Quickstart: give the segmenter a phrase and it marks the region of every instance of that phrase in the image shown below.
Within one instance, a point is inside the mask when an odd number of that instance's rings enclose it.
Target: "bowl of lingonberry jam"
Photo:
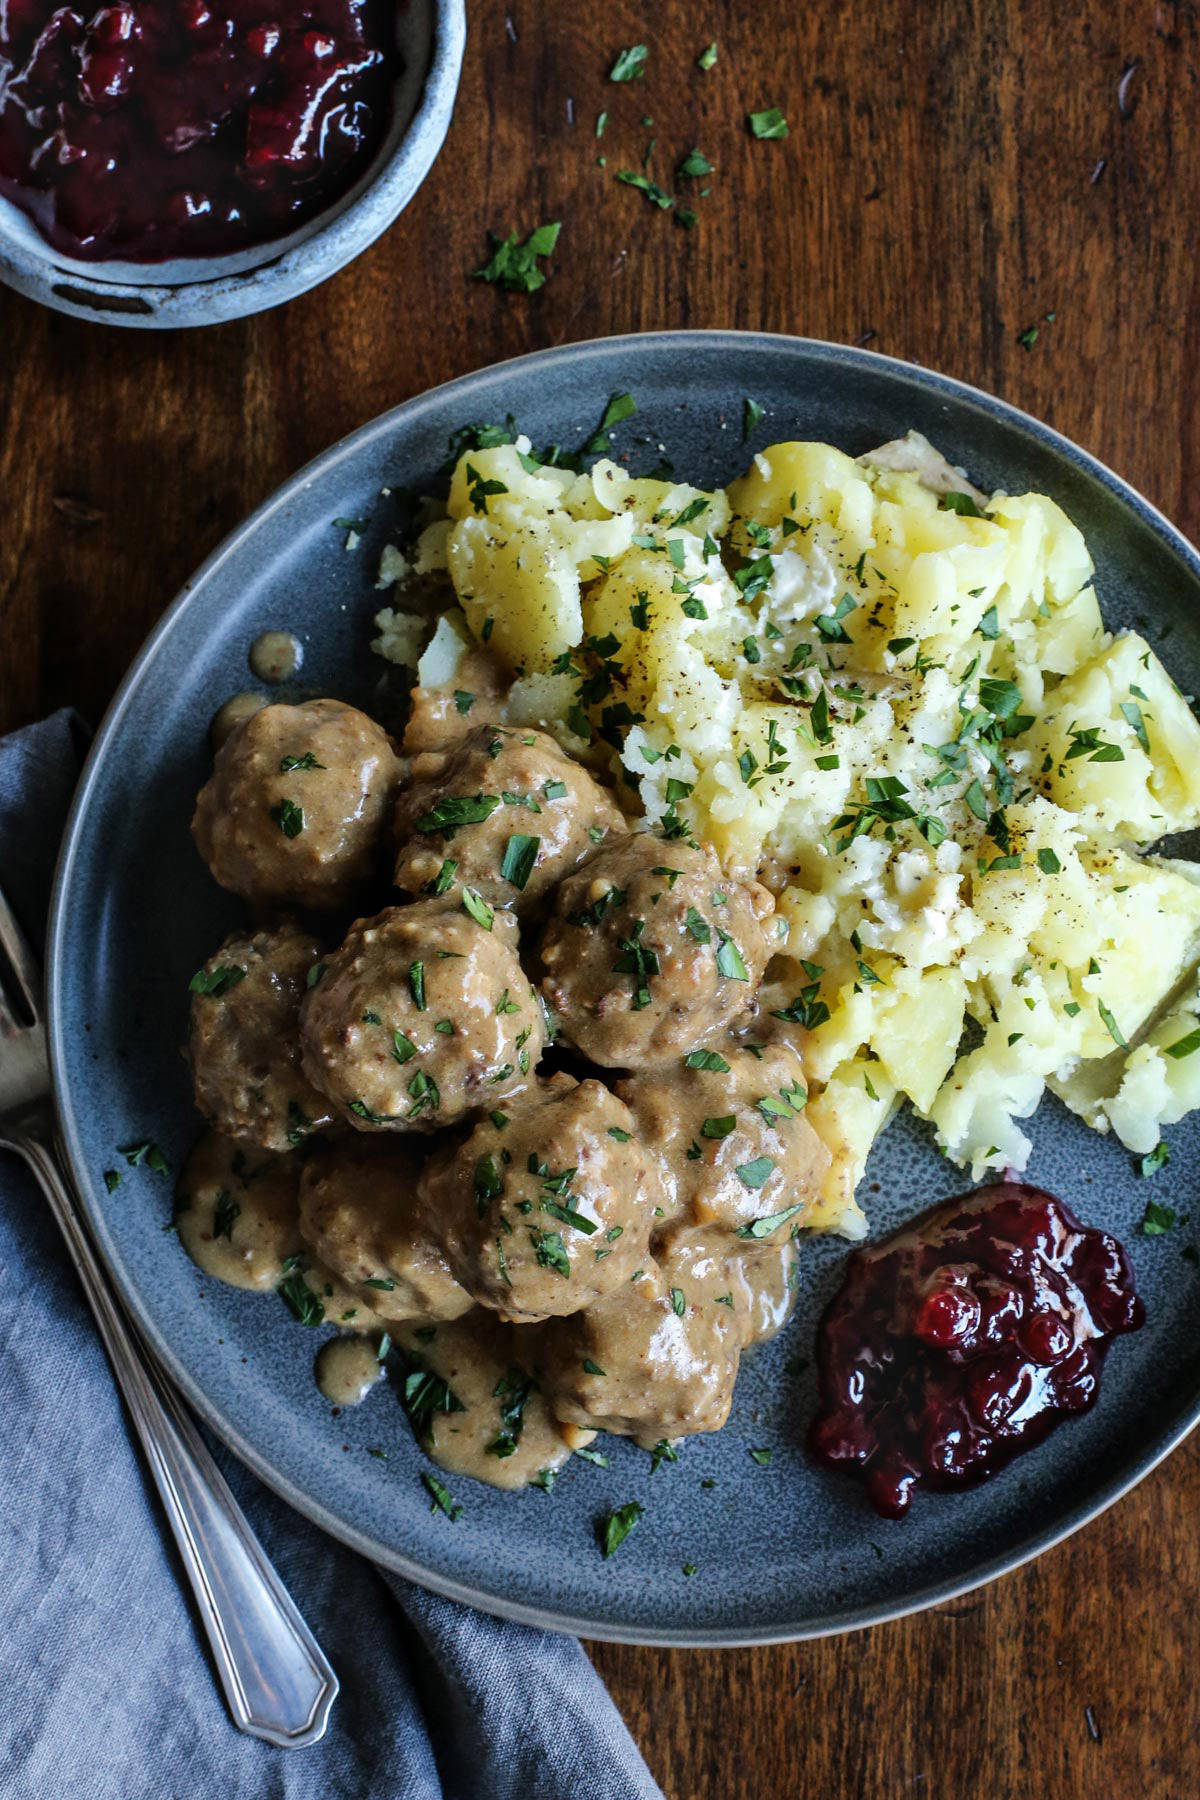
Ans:
[[[214,323],[277,305],[324,280],[360,253],[396,219],[432,165],[449,127],[465,40],[465,0],[114,0],[98,7],[89,0],[0,0],[0,280],[68,314],[133,326],[170,327]]]

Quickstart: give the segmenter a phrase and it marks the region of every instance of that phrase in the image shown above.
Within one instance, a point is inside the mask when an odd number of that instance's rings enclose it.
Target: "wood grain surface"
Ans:
[[[1115,467],[1194,538],[1200,535],[1200,335],[1196,211],[1200,180],[1197,7],[1125,0],[960,0],[955,6],[887,0],[863,7],[791,0],[618,0],[602,8],[520,0],[470,0],[470,42],[455,121],[439,164],[406,215],[368,254],[316,292],[252,320],[185,334],[120,332],[73,322],[0,291],[0,730],[71,703],[95,721],[138,644],[191,568],[283,478],[341,434],[430,385],[505,356],[590,335],[668,326],[761,327],[859,343],[974,381],[1046,420]],[[1196,1680],[1200,1446],[1193,1442],[1086,1532],[992,1588],[914,1619],[833,1641],[743,1652],[679,1653],[597,1645],[594,1657],[671,1800],[922,1796],[1132,1800],[1200,1794],[1200,1685]],[[563,220],[550,281],[535,297],[507,295],[468,278],[495,231]],[[717,166],[691,232],[613,178],[616,167],[638,168],[653,136],[649,172],[668,185],[678,155],[697,145]],[[614,52],[639,41],[651,50],[644,79],[622,86],[605,80]],[[777,105],[791,122],[787,141],[755,142],[744,125],[746,111]],[[715,38],[720,61],[705,75],[694,59]],[[603,141],[593,135],[599,110],[612,114]]]

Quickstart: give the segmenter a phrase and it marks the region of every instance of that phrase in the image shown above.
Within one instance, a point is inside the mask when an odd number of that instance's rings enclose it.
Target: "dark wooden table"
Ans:
[[[586,336],[665,326],[760,327],[870,345],[976,382],[1047,420],[1119,470],[1195,538],[1200,532],[1200,386],[1196,206],[1200,183],[1197,7],[1127,0],[962,0],[955,6],[742,0],[570,7],[544,0],[470,0],[471,39],[455,123],[437,168],[398,226],[338,278],[280,311],[185,335],[111,331],[74,323],[0,291],[0,730],[70,702],[95,721],[137,645],[190,570],[244,514],[299,465],[349,429],[430,385],[507,355]],[[667,1793],[678,1800],[1000,1795],[1172,1800],[1200,1792],[1200,1692],[1196,1664],[1200,1444],[1193,1442],[1085,1533],[988,1590],[894,1626],[823,1643],[729,1653],[676,1653],[597,1645],[594,1657]],[[550,282],[532,299],[468,280],[495,230],[564,221]],[[652,173],[667,181],[677,156],[696,145],[718,166],[696,230],[682,230],[612,174],[640,162],[653,135]],[[605,81],[614,52],[640,40],[651,48],[645,79],[622,87]],[[754,142],[743,115],[778,104],[791,122],[787,141]],[[720,61],[705,75],[693,60],[715,38]],[[613,119],[600,146],[593,127],[602,107]]]

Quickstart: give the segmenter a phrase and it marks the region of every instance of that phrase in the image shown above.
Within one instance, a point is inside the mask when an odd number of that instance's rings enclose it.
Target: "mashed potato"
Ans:
[[[816,1126],[838,1150],[818,1224],[860,1236],[864,1226],[852,1194],[871,1144],[904,1096],[932,1124],[945,1154],[974,1173],[1025,1166],[1032,1145],[1023,1127],[1048,1086],[1091,1125],[1142,1152],[1200,1099],[1195,967],[1200,949],[1200,866],[1141,854],[1155,839],[1200,823],[1200,726],[1143,638],[1104,631],[1083,536],[1053,501],[1036,494],[983,496],[913,433],[858,462],[825,443],[783,443],[766,450],[726,493],[631,477],[607,459],[582,475],[537,463],[526,440],[465,453],[455,469],[445,518],[426,528],[406,569],[448,576],[455,600],[420,661],[421,680],[447,682],[470,645],[485,642],[511,673],[510,717],[549,728],[569,750],[611,767],[626,801],[668,832],[711,840],[732,870],[761,873],[775,892],[786,935],[770,968],[770,1005],[801,1027]],[[410,665],[430,631],[414,612],[381,613],[378,650]]]

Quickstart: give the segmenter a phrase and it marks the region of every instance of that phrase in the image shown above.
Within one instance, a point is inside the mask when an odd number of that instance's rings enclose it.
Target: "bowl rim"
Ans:
[[[1061,1543],[1118,1501],[1166,1458],[1200,1421],[1200,1391],[1174,1409],[1156,1434],[1115,1467],[1087,1496],[1060,1514],[1051,1529],[1032,1530],[1009,1550],[980,1560],[961,1577],[931,1582],[903,1597],[812,1619],[796,1626],[668,1628],[624,1627],[603,1619],[548,1612],[518,1599],[483,1592],[426,1568],[376,1542],[295,1487],[226,1417],[185,1370],[165,1337],[138,1317],[82,1149],[66,1081],[62,982],[68,909],[66,903],[89,801],[106,748],[146,668],[195,594],[265,521],[323,473],[355,454],[361,444],[402,431],[407,423],[460,389],[477,399],[481,384],[501,383],[513,370],[535,363],[545,367],[614,353],[675,346],[682,359],[689,348],[748,348],[890,371],[956,402],[969,404],[1021,429],[1095,479],[1155,530],[1200,584],[1200,551],[1149,501],[1098,458],[1018,407],[954,377],[862,347],[780,333],[718,328],[660,330],[588,339],[530,352],[466,373],[421,393],[368,421],[309,461],[235,527],[185,582],[135,656],[98,727],[72,802],[55,871],[46,949],[47,1029],[61,1144],[100,1253],[151,1352],[200,1417],[259,1479],[303,1516],[363,1556],[426,1589],[496,1616],[593,1640],[675,1648],[739,1648],[822,1638],[897,1620],[981,1588]]]
[[[354,197],[322,223],[319,213],[298,241],[271,240],[260,246],[262,258],[247,267],[212,275],[197,272],[177,281],[147,282],[104,278],[105,263],[86,264],[63,256],[41,238],[35,225],[18,239],[7,222],[14,203],[0,200],[0,282],[52,309],[94,323],[145,329],[179,329],[226,322],[285,303],[327,280],[366,250],[392,225],[422,185],[443,147],[451,122],[464,59],[467,29],[466,0],[422,0],[429,12],[429,56],[415,109],[392,149]],[[176,261],[199,268],[206,258],[181,258]],[[397,0],[406,9],[413,0]]]

